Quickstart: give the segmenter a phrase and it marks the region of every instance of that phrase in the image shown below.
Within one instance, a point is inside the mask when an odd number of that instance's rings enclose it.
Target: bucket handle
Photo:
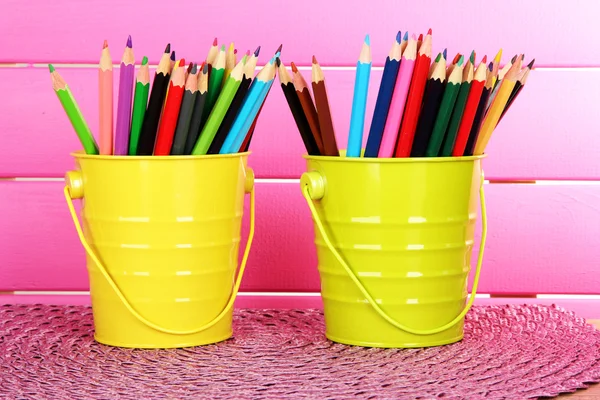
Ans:
[[[162,327],[157,324],[150,321],[140,314],[131,304],[117,284],[112,278],[102,263],[89,245],[84,235],[78,218],[73,205],[72,190],[75,195],[75,199],[83,197],[81,171],[68,171],[66,179],[67,183],[63,192],[79,238],[87,253],[95,263],[104,277],[115,292],[126,308],[139,321],[150,328],[163,333],[177,335],[191,335],[199,333],[210,328],[219,322],[231,309],[236,299],[239,288],[242,280],[254,235],[255,225],[255,203],[254,174],[252,168],[246,168],[246,174],[245,191],[250,194],[250,229],[242,261],[240,266],[232,293],[227,303],[222,311],[211,321],[198,328],[184,331],[175,330]]]
[[[395,327],[406,332],[417,335],[430,335],[442,332],[453,326],[463,319],[472,306],[477,292],[487,233],[487,220],[485,199],[483,186],[484,180],[484,174],[482,169],[479,189],[482,219],[482,232],[478,258],[471,296],[465,308],[453,320],[442,326],[437,328],[422,330],[410,328],[398,322],[388,315],[377,303],[364,286],[333,245],[326,232],[312,200],[319,200],[325,195],[325,183],[323,177],[317,172],[306,172],[302,174],[301,181],[302,191],[318,228],[327,246],[358,288],[378,314],[389,323]]]

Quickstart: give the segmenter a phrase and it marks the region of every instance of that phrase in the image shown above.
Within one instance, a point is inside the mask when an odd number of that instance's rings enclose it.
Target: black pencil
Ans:
[[[417,126],[411,151],[411,157],[424,157],[429,143],[433,128],[444,91],[446,76],[446,60],[441,56],[439,61],[435,66],[430,75],[423,98],[423,103]]]
[[[493,89],[493,75],[491,72],[493,68],[493,64],[491,61],[488,66],[489,71],[478,105],[465,148],[464,156],[472,156],[473,154],[474,148],[477,141],[479,131],[483,118],[484,113],[487,107],[487,103],[490,95]]]
[[[193,112],[194,106],[198,91],[198,82],[197,84],[198,73],[196,64],[190,63],[191,69],[186,81],[185,89],[181,105],[178,119],[170,155],[183,155]]]
[[[198,139],[203,122],[202,120],[203,110],[207,96],[208,84],[208,69],[209,71],[208,63],[204,62],[201,66],[201,72],[199,73],[197,82],[198,88],[190,125],[185,144],[184,151],[184,155],[190,155]]]
[[[171,66],[170,53],[170,44],[168,44],[161,58],[155,74],[147,108],[141,128],[137,151],[137,155],[151,155],[153,154],[157,131],[162,109],[165,96],[170,79]]]
[[[308,154],[311,155],[321,155],[314,136],[311,129],[307,118],[304,112],[295,88],[290,75],[282,62],[277,58],[279,78],[283,92],[296,124]]]

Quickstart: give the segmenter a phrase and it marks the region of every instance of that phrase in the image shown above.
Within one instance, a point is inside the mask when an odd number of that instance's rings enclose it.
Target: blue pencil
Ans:
[[[244,99],[243,104],[235,119],[231,128],[220,150],[220,154],[226,154],[238,152],[255,118],[259,111],[274,80],[276,68],[274,67],[275,57],[273,57],[265,67],[261,70],[253,81]]]
[[[401,32],[398,32],[394,43],[386,60],[371,124],[364,157],[377,157],[378,155],[384,129],[388,114],[389,108],[396,82],[398,71],[400,66],[401,52]]]
[[[371,65],[371,61],[370,40],[369,35],[366,35],[357,64],[352,108],[346,157],[360,157],[362,144],[366,106]]]

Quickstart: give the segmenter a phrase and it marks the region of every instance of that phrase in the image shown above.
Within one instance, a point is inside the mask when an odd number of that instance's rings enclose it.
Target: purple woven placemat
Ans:
[[[600,333],[581,318],[558,307],[534,306],[498,306],[476,307],[467,315],[464,341],[452,345],[426,349],[372,349],[335,344],[325,339],[322,312],[314,310],[236,310],[234,322],[234,338],[216,345],[174,350],[129,350],[100,345],[94,341],[91,308],[80,306],[0,305],[0,397],[14,399],[269,399],[305,398],[320,399],[368,398],[373,399],[521,399],[551,396],[585,387],[585,382],[600,381]]]

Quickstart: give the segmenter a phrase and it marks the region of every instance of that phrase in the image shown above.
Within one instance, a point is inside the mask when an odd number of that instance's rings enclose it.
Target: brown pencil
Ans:
[[[304,78],[292,61],[291,66],[293,73],[293,84],[301,105],[303,111],[308,121],[312,134],[314,137],[318,148],[321,154],[324,154],[324,148],[319,125],[318,115],[314,104],[307,84]]]
[[[312,57],[312,83],[321,134],[324,150],[323,155],[328,156],[339,156],[339,151],[337,146],[333,124],[330,111],[328,99],[323,72],[315,56]]]

